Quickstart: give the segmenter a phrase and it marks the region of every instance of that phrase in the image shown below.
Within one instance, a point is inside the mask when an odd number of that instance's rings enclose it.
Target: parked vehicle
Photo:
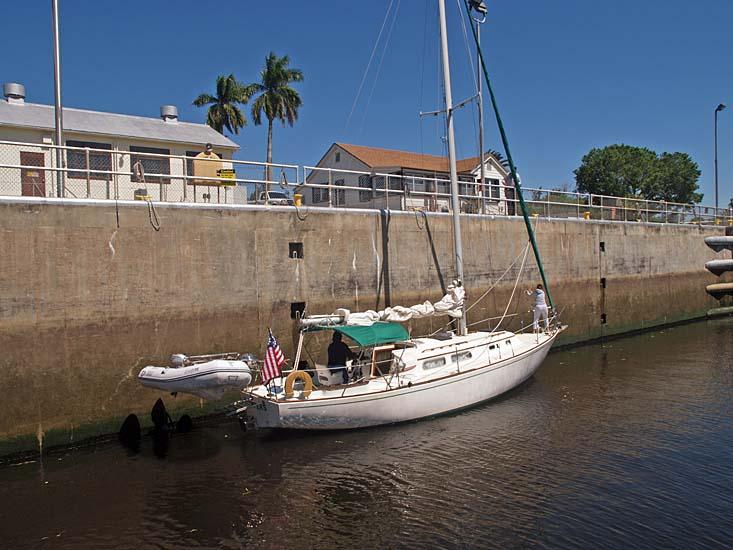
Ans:
[[[271,205],[292,206],[294,203],[293,199],[285,192],[277,191],[270,191],[268,192],[264,191],[260,193],[258,202]]]

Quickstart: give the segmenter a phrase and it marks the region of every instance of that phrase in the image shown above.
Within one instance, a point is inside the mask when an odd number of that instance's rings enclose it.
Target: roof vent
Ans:
[[[163,105],[160,109],[160,115],[162,119],[166,122],[178,122],[178,111],[176,106],[170,105]]]
[[[20,104],[24,104],[25,94],[25,88],[22,84],[14,83],[3,83],[3,90],[4,96],[8,103]]]

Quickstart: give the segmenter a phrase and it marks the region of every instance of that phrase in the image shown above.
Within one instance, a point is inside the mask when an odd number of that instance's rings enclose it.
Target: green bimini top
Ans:
[[[397,342],[409,339],[409,335],[406,329],[401,325],[397,323],[387,322],[378,322],[368,326],[344,325],[334,325],[310,327],[305,331],[310,332],[328,330],[332,330],[340,333],[354,341],[359,345],[364,347]]]

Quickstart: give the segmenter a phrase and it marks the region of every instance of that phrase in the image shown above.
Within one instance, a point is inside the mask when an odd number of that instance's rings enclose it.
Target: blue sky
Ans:
[[[418,111],[438,109],[440,99],[436,0],[372,0],[368,2],[304,1],[220,1],[212,4],[197,2],[60,0],[64,105],[156,117],[160,104],[177,104],[183,120],[203,122],[206,112],[191,106],[194,96],[213,89],[216,75],[232,72],[245,83],[257,80],[266,53],[290,54],[293,66],[303,69],[305,80],[299,87],[304,103],[295,128],[274,128],[274,161],[314,165],[333,141],[443,154],[442,128],[436,119],[419,120]],[[733,197],[733,3],[728,0],[685,1],[679,0],[618,0],[611,2],[580,0],[489,1],[490,16],[482,31],[483,44],[514,155],[526,186],[574,187],[573,171],[589,148],[620,142],[666,151],[688,151],[703,169],[700,183],[707,205],[713,202],[713,110],[720,101],[732,106],[719,117],[719,163],[721,203]],[[14,3],[0,22],[5,49],[0,59],[0,80],[25,83],[29,102],[53,103],[50,1]],[[473,81],[456,0],[447,0],[455,101],[472,95]],[[243,147],[238,157],[262,161],[265,155],[267,127],[250,124],[233,138]],[[477,153],[475,110],[466,107],[456,118],[459,157]],[[374,44],[390,3],[390,14],[360,95],[350,116]],[[501,149],[495,124],[487,110],[487,147]]]

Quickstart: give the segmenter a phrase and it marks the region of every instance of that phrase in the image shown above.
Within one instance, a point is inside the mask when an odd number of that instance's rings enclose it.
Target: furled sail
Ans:
[[[362,312],[351,313],[347,310],[338,310],[337,314],[343,315],[345,324],[352,325],[368,326],[379,321],[404,322],[409,320],[435,316],[447,315],[453,318],[458,318],[462,316],[465,297],[465,290],[459,281],[454,281],[447,287],[447,292],[440,301],[433,303],[427,301],[410,307],[398,306],[389,307],[379,311],[369,310]]]

